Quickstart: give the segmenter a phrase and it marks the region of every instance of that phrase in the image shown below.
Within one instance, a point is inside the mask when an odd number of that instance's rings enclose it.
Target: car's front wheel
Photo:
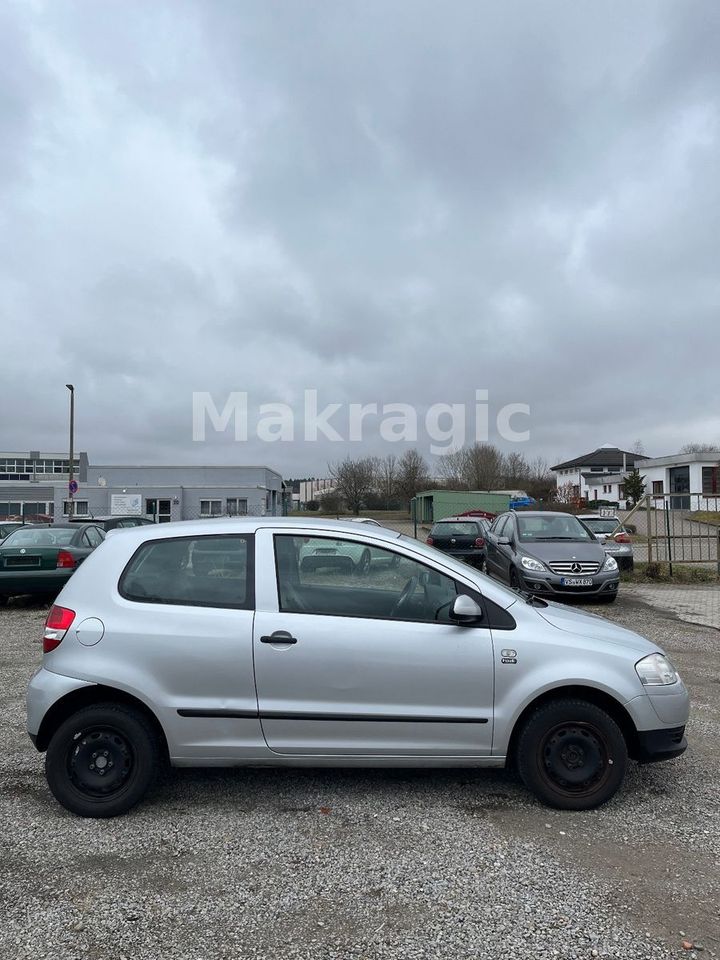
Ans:
[[[519,773],[527,788],[549,805],[560,809],[583,810],[600,806],[614,795],[623,781],[627,762],[627,746],[619,726],[607,712],[587,701],[564,699],[548,703],[538,708],[529,718],[520,733],[517,746],[517,760]]]
[[[151,722],[138,710],[123,704],[105,703],[82,708],[62,723],[52,737],[47,751],[45,766],[47,780],[54,797],[70,811],[84,817],[109,818],[125,813],[138,803],[146,793],[157,771],[161,754],[158,734]]]

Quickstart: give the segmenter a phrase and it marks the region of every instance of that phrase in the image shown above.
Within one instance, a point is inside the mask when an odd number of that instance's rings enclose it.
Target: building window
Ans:
[[[619,499],[623,499],[623,501],[626,497],[625,489],[625,485],[624,484],[620,484],[618,489],[618,493]]]
[[[652,494],[658,496],[662,496],[664,493],[664,484],[663,480],[652,481]]]
[[[170,522],[172,519],[171,500],[167,498],[146,498],[146,514],[152,516],[157,523]]]
[[[702,494],[716,495],[720,494],[719,479],[720,468],[716,466],[702,467]]]
[[[222,516],[222,500],[212,500],[209,499],[205,500],[200,500],[200,517],[207,517]]]
[[[227,498],[226,503],[226,511],[228,516],[246,516],[248,511],[247,508],[247,499],[241,498]]]
[[[73,515],[76,516],[85,516],[89,515],[89,502],[86,500],[74,500]],[[66,499],[63,503],[63,516],[70,516],[70,501]]]

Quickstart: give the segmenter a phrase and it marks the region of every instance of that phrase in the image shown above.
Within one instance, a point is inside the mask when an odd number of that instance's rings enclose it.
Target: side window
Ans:
[[[177,538],[148,541],[139,548],[129,562],[120,578],[119,591],[124,598],[138,602],[248,609],[254,608],[253,536],[230,535]]]
[[[91,546],[96,548],[103,541],[104,537],[99,529],[94,527],[91,527],[86,530],[86,536]]]
[[[384,548],[369,546],[359,541],[321,537],[305,537],[281,534],[274,537],[280,609],[285,612],[322,614],[326,615],[435,622],[449,622],[449,609],[457,593],[455,581],[425,565]]]
[[[493,534],[497,537],[504,536],[503,531],[506,525],[508,520],[507,516],[501,516],[495,520],[493,524],[492,529]]]

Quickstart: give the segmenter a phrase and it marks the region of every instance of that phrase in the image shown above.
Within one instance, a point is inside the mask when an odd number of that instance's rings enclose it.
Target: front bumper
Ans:
[[[601,572],[586,578],[592,580],[592,586],[575,587],[562,585],[563,576],[548,571],[544,572],[532,572],[518,568],[518,573],[523,587],[529,591],[539,595],[564,596],[562,597],[577,596],[581,597],[613,595],[617,593],[619,582],[619,571]]]
[[[657,762],[674,758],[684,753],[687,748],[687,740],[685,736],[685,726],[667,728],[637,732],[638,744],[637,760],[641,763]]]

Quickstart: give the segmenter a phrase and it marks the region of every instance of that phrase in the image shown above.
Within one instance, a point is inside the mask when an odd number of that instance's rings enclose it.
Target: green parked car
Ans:
[[[55,598],[74,571],[93,550],[104,540],[105,532],[93,523],[59,523],[44,527],[22,527],[9,534],[0,547],[0,605],[5,604],[10,596],[27,595]]]

